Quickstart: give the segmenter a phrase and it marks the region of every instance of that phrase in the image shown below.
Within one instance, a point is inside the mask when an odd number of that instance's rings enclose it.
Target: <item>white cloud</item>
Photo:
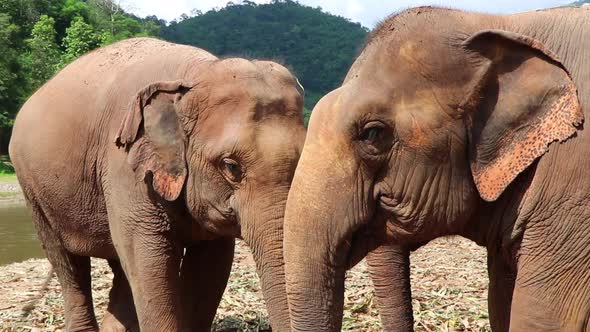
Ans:
[[[150,15],[155,15],[168,21],[179,18],[183,14],[189,14],[194,9],[200,10],[205,12],[213,8],[223,8],[229,1],[227,0],[223,1],[217,0],[121,0],[133,5],[132,13],[144,17]],[[258,3],[263,1],[254,1]],[[239,1],[233,1],[237,3]]]
[[[127,4],[127,6],[123,5],[123,8],[130,7],[131,12],[141,17],[155,15],[159,18],[169,21],[180,16],[183,13],[189,13],[191,9],[191,0],[168,0],[164,1],[158,0],[122,0],[122,2]]]
[[[371,28],[378,22],[392,13],[411,7],[425,5],[434,5],[492,13],[509,13],[557,6],[569,3],[575,0],[497,0],[493,1],[473,0],[365,0],[298,0],[302,4],[314,7],[321,7],[325,11],[348,18],[355,22],[360,22],[365,26]],[[228,0],[126,0],[131,6],[131,11],[139,16],[154,15],[169,21],[179,17],[183,13],[189,14],[193,8],[205,12],[213,7],[221,8],[227,4]],[[268,0],[253,0],[257,3],[268,3]],[[238,4],[240,0],[234,0]]]

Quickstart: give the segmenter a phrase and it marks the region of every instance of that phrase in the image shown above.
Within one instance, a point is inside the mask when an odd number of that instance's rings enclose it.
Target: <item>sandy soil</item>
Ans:
[[[415,326],[416,331],[490,331],[486,306],[487,282],[485,251],[471,242],[460,238],[448,238],[437,240],[412,254],[412,285]],[[63,327],[63,306],[60,294],[60,288],[55,277],[50,280],[48,290],[38,302],[36,308],[24,317],[22,308],[35,296],[45,279],[49,266],[46,260],[31,260],[0,267],[0,331],[61,331]],[[264,304],[250,251],[243,243],[239,241],[230,281],[217,314],[215,331],[264,331],[268,329]],[[373,292],[364,261],[348,273],[346,282],[345,311],[343,331],[380,331],[378,314],[373,303]],[[101,317],[107,304],[107,298],[112,276],[107,264],[101,260],[93,260],[93,295],[97,316]]]

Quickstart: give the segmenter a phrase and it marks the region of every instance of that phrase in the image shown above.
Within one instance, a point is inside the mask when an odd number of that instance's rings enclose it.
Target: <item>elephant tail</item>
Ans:
[[[43,283],[40,288],[38,294],[32,296],[22,308],[22,316],[25,317],[29,315],[35,308],[39,300],[44,297],[45,294],[48,289],[49,284],[54,274],[55,269],[54,269],[53,265],[50,265],[50,268],[45,278]]]

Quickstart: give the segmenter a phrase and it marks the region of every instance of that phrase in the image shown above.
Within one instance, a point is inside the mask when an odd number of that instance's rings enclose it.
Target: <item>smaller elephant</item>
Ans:
[[[289,331],[289,321],[283,265],[283,216],[289,188],[305,137],[302,110],[302,88],[286,68],[271,61],[253,61],[236,58],[220,59],[201,49],[145,38],[126,40],[92,52],[70,64],[36,92],[23,106],[16,119],[9,150],[26,199],[31,208],[38,235],[62,286],[67,331],[98,330],[91,297],[90,256],[107,259],[115,275],[103,329],[139,329],[143,331],[208,331],[227,282],[233,257],[235,238],[243,238],[253,252],[273,330]]]

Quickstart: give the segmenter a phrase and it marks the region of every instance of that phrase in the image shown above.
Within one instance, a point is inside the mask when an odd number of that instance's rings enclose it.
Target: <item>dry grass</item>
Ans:
[[[486,307],[487,289],[485,250],[466,240],[453,238],[438,240],[412,254],[412,284],[415,325],[416,331],[490,331]],[[59,285],[55,277],[50,281],[48,291],[39,301],[36,308],[25,318],[22,309],[29,299],[36,295],[46,276],[49,266],[45,260],[31,260],[0,268],[0,331],[60,331],[63,327],[63,311]],[[230,282],[219,308],[215,331],[264,331],[269,329],[261,293],[253,262],[248,249],[240,242],[237,249]],[[378,314],[373,304],[373,292],[364,261],[348,273],[346,282],[345,309],[343,331],[380,331]],[[100,260],[93,260],[93,279],[94,301],[98,318],[104,313],[112,275],[106,263]]]

